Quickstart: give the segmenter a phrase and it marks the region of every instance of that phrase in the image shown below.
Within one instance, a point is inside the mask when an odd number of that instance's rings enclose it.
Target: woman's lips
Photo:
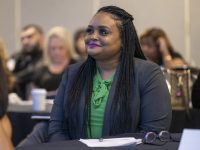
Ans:
[[[89,42],[88,47],[92,49],[97,47],[101,47],[101,46],[95,43],[90,43]]]

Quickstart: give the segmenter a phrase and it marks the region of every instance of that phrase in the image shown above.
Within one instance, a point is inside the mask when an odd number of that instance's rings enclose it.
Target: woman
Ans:
[[[6,114],[8,103],[8,93],[12,92],[14,90],[15,84],[15,78],[9,70],[7,66],[8,60],[8,56],[7,52],[6,47],[2,39],[0,37],[0,149],[9,149],[7,150],[13,149],[12,143],[11,141],[12,133],[12,129],[10,121],[7,116]]]
[[[74,61],[77,57],[73,48],[71,37],[65,28],[57,26],[57,27],[52,28],[49,32],[47,38],[47,64],[38,70],[34,80],[34,87],[43,88],[47,90],[48,92],[48,96],[50,97],[54,95],[55,95],[55,91],[56,91],[62,78],[62,75],[65,67],[74,62]]]
[[[158,28],[151,28],[142,33],[142,34],[140,38],[140,42],[145,56],[150,60],[165,68],[169,69],[179,67],[186,65],[186,63],[185,61],[179,53],[175,52],[166,34],[162,29]]]
[[[83,138],[99,138],[103,136],[111,136],[119,134],[135,132],[146,132],[151,131],[158,132],[169,128],[171,117],[170,96],[163,76],[158,66],[152,63],[147,62],[141,50],[138,38],[134,26],[132,22],[133,18],[126,11],[115,6],[107,6],[98,10],[90,22],[86,31],[87,33],[85,39],[88,56],[87,60],[82,64],[71,65],[65,72],[61,83],[52,109],[49,127],[49,141],[55,141],[76,139]]]
[[[7,80],[4,72],[2,60],[0,58],[0,79],[1,77],[0,84],[0,149],[3,150],[12,150],[13,148],[12,142],[11,141],[12,131],[10,122],[6,114],[6,112],[8,104],[8,91],[7,84],[6,80]]]

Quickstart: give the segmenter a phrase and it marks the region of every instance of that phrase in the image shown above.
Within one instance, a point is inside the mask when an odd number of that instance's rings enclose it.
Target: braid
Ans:
[[[71,130],[69,131],[69,135],[71,139],[76,139],[80,138],[79,136],[80,132],[84,132],[84,131],[86,128],[87,123],[89,123],[90,117],[90,113],[89,113],[91,108],[90,103],[92,90],[93,84],[93,76],[95,75],[96,71],[96,63],[94,59],[91,57],[89,55],[85,63],[82,64],[75,77],[69,92],[69,100],[67,104],[66,105],[67,109],[66,116],[69,118],[66,118],[68,126]],[[79,132],[79,127],[78,129],[80,122],[80,111],[79,113],[80,101],[81,94],[83,90],[84,88],[85,96],[84,116],[84,120],[85,120],[83,128]]]
[[[134,26],[132,22],[133,21],[133,17],[128,13],[124,10],[115,6],[107,6],[102,8],[97,12],[105,12],[113,15],[113,18],[120,21],[118,27],[121,33],[122,45],[120,61],[120,68],[118,80],[114,97],[114,99],[111,110],[111,129],[110,133],[111,135],[123,133],[130,131],[132,126],[130,102],[131,98],[131,91],[133,87],[134,73],[134,57],[139,57],[137,58],[145,59],[144,55],[141,49],[136,31]]]

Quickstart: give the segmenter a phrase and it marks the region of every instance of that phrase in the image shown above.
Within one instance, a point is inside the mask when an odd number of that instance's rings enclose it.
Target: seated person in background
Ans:
[[[200,72],[197,79],[194,83],[192,89],[192,102],[193,108],[200,109]]]
[[[171,110],[170,97],[164,77],[159,66],[152,62],[146,61],[141,49],[135,28],[133,24],[133,17],[123,9],[115,6],[107,6],[99,9],[90,22],[86,31],[86,35],[85,39],[86,47],[89,56],[85,62],[72,65],[66,69],[53,105],[48,133],[50,142],[83,138],[100,138],[106,136],[112,136],[125,133],[144,132],[152,131],[158,133],[162,130],[168,130],[171,122]]]
[[[25,26],[22,30],[21,35],[21,39],[22,49],[21,51],[13,55],[9,63],[14,65],[10,68],[13,72],[16,77],[18,86],[19,86],[19,96],[23,99],[27,99],[29,95],[30,89],[30,84],[33,78],[33,75],[37,72],[37,68],[41,66],[43,57],[43,46],[44,38],[42,28],[37,25],[33,24]]]
[[[48,93],[47,94],[47,98],[54,98],[56,93],[56,91],[62,79],[62,75],[64,71],[64,69],[74,62],[78,57],[75,52],[73,46],[71,37],[68,31],[63,27],[58,26],[53,28],[48,32],[47,38],[46,47],[47,64],[38,69],[34,79],[33,87],[42,88],[46,89]],[[48,136],[48,123],[44,122],[40,123],[38,123],[34,128],[32,132],[16,147],[18,147],[32,145],[47,142]]]
[[[65,28],[61,27],[53,27],[49,32],[47,37],[46,50],[47,61],[46,65],[42,66],[41,68],[37,69],[37,72],[34,77],[34,82],[33,80],[34,87],[46,89],[48,93],[46,97],[51,98],[51,95],[55,97],[56,91],[59,85],[62,78],[62,75],[66,67],[71,64],[74,63],[77,58],[77,56],[74,50],[71,37],[70,35]]]
[[[151,28],[147,30],[140,36],[140,43],[144,54],[147,58],[148,59],[152,61],[165,68],[169,69],[177,67],[181,67],[185,65],[186,65],[186,63],[185,61],[179,53],[175,52],[175,51],[170,42],[166,34],[162,29],[158,28]]]
[[[74,37],[74,46],[76,51],[79,56],[79,60],[81,61],[85,61],[87,58],[87,53],[85,45],[85,40],[84,40],[86,32],[85,33],[85,29],[80,29],[76,31]]]
[[[17,92],[16,81],[16,79],[12,73],[9,69],[8,66],[9,58],[7,52],[7,50],[4,43],[2,39],[0,37],[0,59],[2,62],[4,72],[7,78],[6,78],[8,85],[7,84],[8,88],[8,93]]]
[[[9,120],[6,114],[6,112],[8,104],[8,95],[7,82],[6,76],[4,72],[3,63],[1,59],[0,60],[0,150],[12,150],[14,149],[11,141],[12,131],[11,125]]]

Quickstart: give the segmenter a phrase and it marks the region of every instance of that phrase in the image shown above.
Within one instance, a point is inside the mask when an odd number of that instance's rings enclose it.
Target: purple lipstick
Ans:
[[[90,43],[88,43],[88,47],[92,49],[98,47],[102,47],[100,45],[92,42]]]

